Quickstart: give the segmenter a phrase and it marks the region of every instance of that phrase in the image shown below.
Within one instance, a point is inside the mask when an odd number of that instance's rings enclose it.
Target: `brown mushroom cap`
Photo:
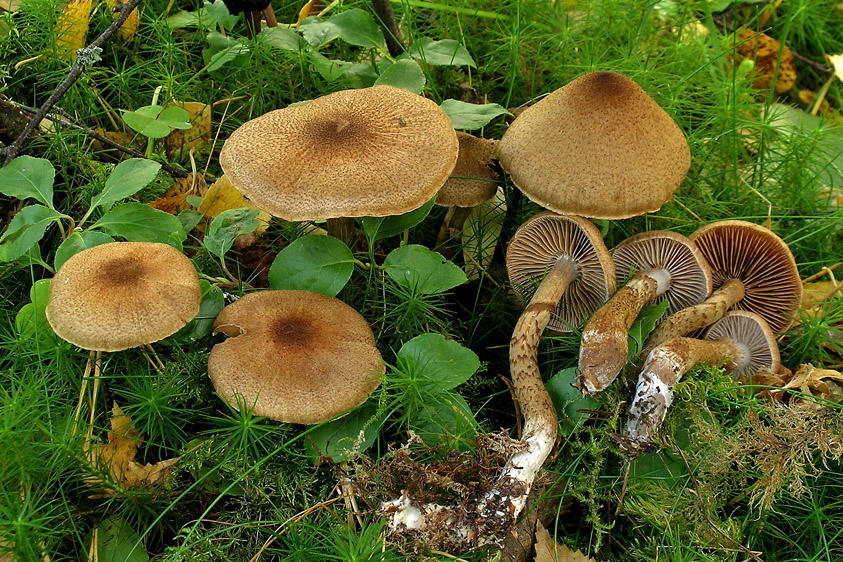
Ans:
[[[582,323],[584,319],[603,304],[615,290],[614,264],[597,228],[587,219],[574,216],[562,216],[547,211],[534,216],[519,227],[509,245],[506,256],[506,263],[511,285],[524,303],[529,303],[535,291],[548,269],[559,259],[567,256],[577,261],[577,277],[568,287],[548,324],[551,329],[567,333]]]
[[[763,368],[775,371],[780,366],[780,356],[775,336],[765,320],[760,315],[745,311],[731,311],[707,329],[704,339],[709,340],[729,339],[737,342],[744,353],[743,357],[735,357],[732,364],[727,366],[729,371],[736,375],[742,375],[753,374]]]
[[[46,311],[47,318],[57,335],[69,342],[84,349],[100,351],[118,351],[157,341],[175,333],[198,314],[201,298],[200,286],[196,270],[188,258],[171,246],[161,243],[133,242],[112,242],[87,249],[72,256],[61,266],[50,285],[50,296]]]
[[[495,151],[495,141],[489,139],[479,138],[461,131],[457,131],[457,136],[459,143],[459,155],[455,166],[449,178],[438,192],[436,204],[444,206],[474,207],[493,197],[496,191],[498,175],[491,167]]]
[[[231,337],[214,347],[209,356],[208,373],[218,393],[233,407],[238,407],[237,394],[255,414],[290,423],[315,424],[332,418],[359,405],[379,386],[385,368],[371,329],[361,315],[340,300],[309,291],[279,290],[248,294],[224,309],[215,321],[214,329]]]
[[[401,214],[419,207],[432,198],[447,179],[457,160],[458,142],[449,118],[437,104],[421,96],[390,86],[375,86],[368,88],[342,91],[327,95],[302,105],[273,111],[243,124],[227,140],[220,154],[220,164],[234,186],[263,209],[276,216],[292,221],[363,216],[381,216]]]
[[[533,201],[556,212],[605,219],[626,218],[657,210],[669,199],[685,177],[690,165],[690,151],[683,133],[669,115],[631,79],[613,72],[592,72],[576,79],[552,93],[519,115],[502,137],[498,149],[501,165],[510,175],[514,183]]]
[[[618,283],[622,284],[633,273],[646,272],[651,270],[664,269],[670,273],[670,284],[665,293],[651,302],[656,303],[666,299],[670,302],[667,314],[701,302],[709,295],[712,289],[712,275],[707,263],[693,242],[686,237],[672,231],[650,231],[633,236],[621,242],[612,250],[612,257],[615,264]]]
[[[736,220],[729,220],[708,224],[690,236],[712,268],[714,288],[718,288],[728,279],[739,279],[744,285],[744,297],[734,305],[734,309],[747,310],[761,315],[767,322],[772,330],[777,333],[786,330],[792,323],[802,297],[803,287],[795,261],[789,249],[782,239],[768,229],[752,223]]]

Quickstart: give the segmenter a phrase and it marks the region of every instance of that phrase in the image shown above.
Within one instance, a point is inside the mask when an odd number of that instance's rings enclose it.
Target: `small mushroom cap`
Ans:
[[[744,297],[732,308],[754,312],[762,316],[774,332],[779,333],[791,326],[802,298],[803,287],[794,258],[785,242],[771,231],[757,224],[736,220],[726,220],[706,225],[690,236],[712,269],[714,288],[718,288],[728,279],[739,279],[744,285]]]
[[[154,342],[173,334],[193,319],[199,312],[201,293],[197,273],[189,259],[173,247],[162,243],[134,242],[113,242],[86,249],[69,258],[59,269],[50,285],[50,295],[46,311],[47,318],[54,331],[63,339],[84,349],[100,351],[118,351]]]
[[[589,220],[575,216],[563,216],[550,212],[543,212],[534,216],[519,227],[509,245],[506,256],[506,264],[511,285],[525,304],[529,302],[548,269],[560,258],[569,257],[577,261],[578,275],[565,292],[548,324],[551,329],[562,332],[569,332],[604,303],[615,290],[615,269],[610,255],[597,228]]]
[[[712,291],[712,275],[707,263],[693,242],[685,236],[671,231],[650,231],[633,236],[623,241],[612,250],[612,257],[615,264],[618,283],[621,284],[634,273],[645,273],[652,270],[665,269],[670,275],[670,285],[665,293],[652,302],[656,303],[666,299],[671,303],[666,314],[671,314],[686,307],[702,302]]]
[[[738,343],[745,352],[744,357],[740,358],[732,358],[738,361],[729,366],[729,372],[738,375],[753,374],[764,368],[774,371],[780,367],[780,355],[775,336],[767,323],[760,315],[746,311],[732,311],[725,314],[724,317],[709,327],[704,336],[706,340],[730,339]]]
[[[449,178],[438,192],[436,204],[444,206],[474,207],[493,197],[497,188],[498,174],[491,168],[495,150],[495,141],[489,139],[479,138],[461,131],[456,131],[459,143],[459,153],[456,165]]]
[[[262,209],[283,219],[295,221],[347,217],[396,215],[418,208],[433,197],[448,178],[457,160],[458,140],[447,114],[433,101],[390,85],[374,87],[336,92],[301,105],[273,111],[243,124],[225,142],[220,155],[220,164],[233,185]]]
[[[248,294],[224,309],[215,321],[214,330],[228,335],[229,339],[215,346],[209,356],[208,373],[218,393],[232,406],[238,407],[237,395],[258,415],[289,423],[314,424],[328,420],[361,404],[380,384],[385,368],[371,329],[361,315],[340,300],[317,293],[306,291],[280,290]]]
[[[498,151],[500,162],[515,183],[532,201],[559,213],[606,219],[626,218],[658,210],[669,199],[685,177],[690,165],[690,151],[683,133],[670,116],[631,79],[613,72],[592,72],[574,80],[522,112],[513,122],[500,141]]]

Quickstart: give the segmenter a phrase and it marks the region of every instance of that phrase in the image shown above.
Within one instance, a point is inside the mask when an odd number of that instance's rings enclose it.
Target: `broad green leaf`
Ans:
[[[384,217],[363,217],[359,219],[361,225],[367,236],[372,242],[398,234],[418,224],[426,218],[435,203],[435,197],[422,206],[414,210],[404,214]]]
[[[448,442],[447,437],[456,438],[454,445],[461,450],[469,449],[477,432],[477,423],[469,405],[458,393],[447,391],[437,395],[435,400],[426,401],[410,420],[410,425],[427,445],[435,445]]]
[[[0,237],[0,262],[7,262],[15,260],[23,255],[42,238],[49,225],[65,216],[57,211],[41,205],[31,205],[25,207],[12,218],[8,228]]]
[[[257,40],[261,43],[271,46],[280,50],[296,52],[308,51],[310,47],[297,32],[290,28],[286,27],[268,27],[263,29],[257,36]]]
[[[191,117],[189,112],[183,108],[175,105],[166,107],[158,116],[158,121],[161,122],[174,129],[186,130],[191,128],[192,124],[190,122]]]
[[[452,99],[446,99],[439,105],[449,117],[452,123],[453,129],[468,130],[473,130],[481,128],[488,124],[493,119],[501,115],[511,115],[506,109],[496,103],[482,104],[474,104]]]
[[[208,251],[221,258],[229,251],[237,237],[254,232],[260,226],[262,221],[256,218],[260,210],[244,207],[242,208],[225,210],[213,219],[204,238],[203,243]]]
[[[354,258],[351,251],[342,241],[330,236],[309,235],[296,240],[279,252],[270,269],[269,276],[269,287],[275,290],[282,289],[307,290],[320,293],[334,298],[350,279],[354,266]]]
[[[385,41],[377,25],[369,14],[358,8],[354,8],[325,19],[312,16],[305,19],[299,27],[305,40],[314,47],[318,47],[339,37],[351,45],[373,48],[383,50]]]
[[[441,293],[467,282],[466,274],[457,266],[438,253],[432,251],[421,245],[406,245],[393,250],[386,258],[383,265],[386,272],[395,282],[415,294],[432,294]]]
[[[195,12],[181,11],[176,13],[165,20],[170,27],[174,29],[191,27],[211,29],[218,24],[228,30],[232,29],[239,19],[237,15],[231,15],[223,2],[211,2],[205,0],[204,6]]]
[[[579,390],[572,386],[577,377],[577,369],[574,367],[562,370],[548,380],[545,386],[556,409],[560,422],[570,427],[579,425],[589,418],[589,414],[578,411],[580,410],[591,410],[599,408],[599,401],[591,397],[583,397]]]
[[[639,314],[632,326],[629,333],[629,339],[630,351],[632,355],[638,355],[641,351],[645,340],[655,327],[670,306],[670,302],[666,298],[659,303],[646,305]]]
[[[476,354],[453,340],[449,340],[437,333],[428,333],[416,337],[404,344],[397,354],[397,370],[400,376],[423,392],[434,394],[449,390],[466,381],[480,368],[480,362]]]
[[[426,81],[423,71],[415,61],[408,59],[398,60],[382,72],[373,85],[388,85],[404,89],[417,94],[420,94],[424,88]]]
[[[456,40],[450,39],[435,41],[427,37],[422,37],[409,46],[407,52],[411,57],[421,60],[430,65],[465,65],[477,68],[474,60],[465,48]]]
[[[0,193],[22,200],[32,198],[52,209],[53,187],[55,170],[53,166],[48,160],[29,156],[19,156],[6,166],[0,169]]]
[[[211,284],[206,280],[200,279],[201,299],[200,308],[196,317],[165,341],[181,344],[188,344],[200,339],[211,333],[215,320],[225,305],[223,294],[220,288]]]
[[[340,418],[320,425],[308,432],[305,442],[305,452],[313,461],[317,460],[320,454],[331,458],[336,462],[343,462],[353,457],[354,452],[361,453],[370,447],[374,442],[378,434],[378,422],[374,418],[377,412],[376,406],[371,405],[365,405]]]
[[[185,209],[178,214],[177,217],[185,231],[185,232],[189,232],[197,226],[204,216],[203,214],[191,209]]]
[[[117,516],[112,516],[97,524],[97,534],[90,533],[87,541],[90,545],[96,536],[96,551],[98,560],[120,562],[149,562],[149,557],[143,546],[143,542],[137,532],[123,519]]]
[[[482,271],[490,266],[501,234],[507,208],[503,187],[498,187],[495,196],[491,199],[474,208],[465,222],[461,236],[463,254],[465,258],[465,273],[469,280],[479,279]]]
[[[347,68],[343,75],[343,81],[351,88],[364,88],[373,86],[378,77],[378,74],[373,65],[367,62],[362,62],[353,64]]]
[[[189,121],[189,113],[181,107],[172,106],[165,109],[158,105],[143,106],[135,111],[124,111],[122,118],[129,127],[144,136],[155,139],[167,137],[173,129],[188,129],[192,127]]]
[[[316,70],[325,80],[330,81],[338,80],[353,63],[337,60],[332,60],[319,53],[314,51],[309,53],[308,57]]]
[[[151,160],[139,158],[134,158],[124,161],[117,165],[107,180],[103,191],[92,198],[91,209],[101,206],[107,209],[118,201],[132,196],[150,183],[156,176],[161,167],[160,163]]]
[[[90,229],[101,229],[114,236],[118,236],[130,241],[170,243],[173,233],[181,241],[185,240],[187,236],[180,222],[175,216],[140,203],[131,202],[116,206],[97,221]]]
[[[208,43],[208,48],[203,50],[203,59],[206,64],[208,72],[213,72],[228,63],[234,61],[236,66],[242,64],[246,59],[251,49],[246,45],[232,38],[215,31],[207,33],[206,40]]]
[[[48,344],[54,344],[59,341],[47,319],[45,311],[49,298],[50,279],[42,279],[35,282],[30,290],[31,302],[23,306],[15,318],[15,326],[18,334],[24,338],[38,338],[39,343]]]
[[[63,241],[56,251],[54,262],[54,268],[57,270],[72,256],[86,249],[115,241],[112,237],[102,232],[88,230],[82,231],[75,231]]]

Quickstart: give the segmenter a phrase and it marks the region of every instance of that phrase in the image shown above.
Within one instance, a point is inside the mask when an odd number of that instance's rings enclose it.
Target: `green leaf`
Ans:
[[[86,249],[115,241],[112,237],[107,234],[101,232],[88,230],[82,231],[75,231],[63,241],[56,251],[54,262],[54,268],[57,270],[72,256]]]
[[[559,372],[548,380],[545,386],[556,409],[560,422],[566,424],[569,429],[582,423],[590,417],[588,413],[579,412],[579,410],[592,410],[598,408],[599,401],[591,397],[583,397],[579,390],[572,386],[577,377],[577,369],[573,367]]]
[[[130,197],[148,185],[156,176],[161,167],[160,163],[151,160],[139,158],[134,158],[124,161],[117,165],[107,180],[103,191],[92,198],[91,209],[101,206],[107,209],[120,200]]]
[[[346,69],[350,67],[353,63],[337,60],[331,60],[316,51],[308,53],[308,57],[316,70],[326,81],[334,81],[344,75]]]
[[[422,70],[415,61],[408,59],[398,60],[381,73],[373,85],[388,85],[404,89],[417,94],[421,93],[426,83],[426,79]]]
[[[432,294],[441,293],[467,282],[466,274],[457,266],[438,253],[432,251],[421,245],[406,245],[393,250],[386,258],[383,265],[386,272],[395,282],[415,294]]]
[[[450,39],[435,41],[427,37],[422,37],[409,46],[407,51],[409,55],[430,65],[466,65],[476,68],[476,63],[467,50],[456,40]]]
[[[200,281],[201,299],[200,308],[196,317],[165,341],[177,344],[189,344],[206,336],[211,333],[215,320],[225,305],[223,293],[220,288],[203,279]]]
[[[118,236],[130,241],[135,241],[171,243],[171,235],[175,235],[180,241],[184,241],[187,236],[178,219],[170,214],[140,203],[131,202],[118,205],[102,217],[89,228],[94,229],[98,228],[104,230],[113,236]]]
[[[23,306],[15,318],[15,327],[17,332],[22,338],[35,339],[40,343],[46,345],[59,343],[59,339],[55,334],[46,317],[45,311],[49,298],[50,279],[41,279],[33,284],[30,290],[31,302]]]
[[[170,130],[166,125],[157,121],[156,118],[163,108],[162,106],[154,105],[140,107],[134,111],[123,110],[122,118],[127,126],[144,136],[157,139],[165,137],[169,134]]]
[[[65,216],[57,211],[41,205],[32,205],[25,207],[14,216],[5,232],[0,237],[0,262],[7,262],[15,260],[23,255],[34,245],[40,241],[49,225]]]
[[[331,458],[336,462],[342,462],[351,459],[355,451],[361,453],[370,447],[374,442],[378,434],[378,422],[374,419],[377,413],[377,408],[372,405],[365,405],[340,418],[317,426],[308,433],[305,442],[305,452],[312,460],[316,461],[320,454]]]
[[[193,126],[190,122],[190,113],[182,107],[176,106],[169,106],[162,111],[158,117],[158,121],[163,123],[173,129],[188,130]]]
[[[0,169],[0,193],[22,200],[32,198],[52,209],[53,186],[55,170],[53,166],[48,160],[29,156],[19,156],[6,166]]]
[[[113,516],[97,524],[97,534],[90,533],[86,543],[90,544],[96,536],[96,551],[98,560],[121,562],[149,562],[149,557],[143,547],[143,543],[137,533],[126,521],[119,517]]]
[[[670,305],[669,300],[665,299],[658,303],[646,305],[642,310],[633,324],[629,333],[630,341],[629,339],[630,353],[633,355],[637,355],[641,352],[644,342],[648,336],[655,328],[659,320],[663,317]]]
[[[210,2],[205,0],[204,6],[195,12],[181,11],[169,17],[165,21],[170,28],[177,29],[191,27],[211,29],[217,26],[218,24],[228,30],[232,29],[239,19],[237,15],[231,15],[223,2]]]
[[[266,27],[258,34],[257,39],[259,42],[284,51],[299,52],[308,51],[310,47],[297,32],[290,28],[286,27]]]
[[[208,251],[221,258],[229,251],[237,237],[254,232],[261,224],[261,220],[256,218],[260,210],[244,207],[242,208],[225,210],[213,219],[205,236],[203,243]]]
[[[468,130],[473,130],[481,128],[488,124],[493,119],[501,115],[512,115],[505,108],[495,103],[485,104],[474,104],[452,99],[446,99],[439,105],[449,117],[452,123],[453,129]]]
[[[331,236],[309,235],[296,240],[279,252],[270,269],[269,276],[269,284],[271,289],[307,290],[320,293],[334,298],[350,279],[354,266],[354,258],[350,249],[341,241]]]
[[[343,75],[344,82],[350,88],[364,88],[373,86],[379,75],[373,65],[367,62],[361,62],[353,64],[347,68]]]
[[[177,217],[182,226],[186,232],[189,232],[197,226],[204,216],[204,214],[192,209],[185,209],[178,214]]]
[[[437,333],[428,333],[416,337],[404,344],[397,354],[397,370],[400,376],[415,386],[418,391],[434,394],[449,390],[466,381],[480,368],[480,362],[476,354],[453,340],[449,340]]]
[[[451,391],[436,395],[436,400],[426,401],[411,419],[410,425],[426,444],[435,445],[447,442],[446,437],[452,437],[458,439],[454,445],[462,451],[470,448],[477,431],[477,423],[469,405],[460,395]]]
[[[314,47],[318,47],[338,37],[352,45],[384,50],[384,38],[374,20],[369,14],[358,8],[354,8],[335,15],[326,20],[316,17],[309,17],[302,21],[299,27],[305,40]]]
[[[422,206],[414,210],[404,214],[384,217],[363,217],[358,219],[364,231],[371,242],[396,235],[418,224],[426,218],[435,203],[435,197]]]

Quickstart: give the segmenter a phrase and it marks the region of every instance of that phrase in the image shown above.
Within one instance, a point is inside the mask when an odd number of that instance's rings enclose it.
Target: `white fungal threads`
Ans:
[[[671,287],[671,274],[665,269],[655,269],[646,274],[657,282],[656,296],[661,296]]]
[[[661,425],[665,418],[667,410],[673,402],[674,394],[670,386],[663,381],[657,376],[649,372],[643,372],[639,379],[632,404],[629,409],[629,416],[626,426],[626,435],[631,438],[643,442],[649,442],[655,429]]]

